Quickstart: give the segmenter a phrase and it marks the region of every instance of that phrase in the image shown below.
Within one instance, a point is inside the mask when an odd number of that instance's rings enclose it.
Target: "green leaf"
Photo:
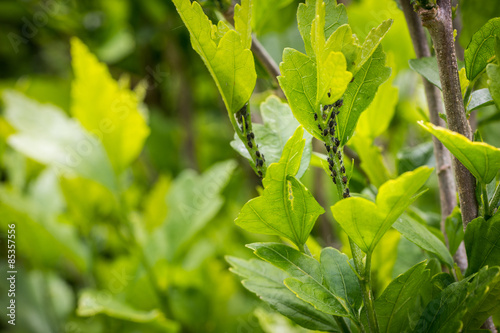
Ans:
[[[237,27],[239,31],[227,30],[219,41],[212,35],[217,29],[204,13],[199,3],[195,1],[191,4],[190,0],[173,0],[179,14],[190,33],[192,46],[202,59],[207,67],[217,86],[229,113],[234,113],[240,110],[249,99],[254,89],[257,77],[252,52],[247,48],[249,35],[248,26],[249,4],[244,3],[239,12],[238,20],[242,19]]]
[[[330,52],[327,57],[318,64],[317,68],[319,72],[318,75],[318,89],[315,109],[318,110],[321,104],[326,105],[332,104],[336,101],[341,98],[352,78],[352,73],[346,70],[346,60],[344,56],[341,52]]]
[[[421,224],[407,216],[400,219],[392,225],[393,227],[401,233],[406,238],[418,246],[427,251],[436,255],[442,263],[447,265],[448,267],[452,268],[454,264],[453,258],[443,242],[436,237],[431,231]]]
[[[303,136],[303,128],[299,127],[285,145],[280,161],[269,166],[266,176],[263,181],[264,189],[262,196],[253,199],[246,203],[235,221],[237,225],[251,232],[281,236],[289,239],[302,249],[318,216],[325,212],[323,208],[319,205],[306,187],[294,177],[298,172],[305,143]]]
[[[409,66],[415,71],[441,90],[441,85],[438,68],[437,61],[436,57],[421,57],[423,58],[411,59],[409,61]]]
[[[388,20],[384,21],[377,27],[372,29],[367,36],[364,41],[359,52],[355,61],[355,66],[352,71],[354,75],[357,73],[372,56],[376,51],[382,40],[385,36],[389,30],[393,22],[392,18]]]
[[[389,78],[391,73],[391,69],[385,66],[385,55],[380,45],[359,71],[355,74],[353,82],[349,84],[343,98],[343,105],[340,109],[340,113],[338,117],[339,140],[341,141],[341,145],[345,145],[349,140],[353,133],[360,115],[370,104],[374,98],[379,86]]]
[[[110,74],[105,64],[99,62],[96,58],[80,40],[73,38],[71,44],[72,65],[75,77],[71,90],[72,101],[71,112],[74,117],[79,120],[82,126],[99,138],[105,148],[110,161],[117,175],[123,172],[138,156],[142,150],[145,141],[149,133],[149,128],[146,123],[145,115],[140,112],[140,100],[137,94],[113,79]]]
[[[252,15],[252,5],[251,0],[242,0],[241,4],[236,4],[234,8],[234,14],[235,30],[240,33],[242,47],[245,49],[250,49],[252,41],[252,35],[251,37],[252,29],[251,23]]]
[[[306,0],[305,4],[303,3],[299,4],[297,13],[298,27],[304,43],[307,54],[312,57],[314,54],[311,42],[311,37],[312,23],[316,16],[315,0]],[[342,25],[347,24],[348,20],[346,10],[343,4],[337,5],[336,0],[324,0],[326,16],[325,14],[324,36],[327,40],[333,32]]]
[[[286,286],[296,294],[301,299],[311,304],[319,311],[333,315],[340,316],[349,316],[350,314],[346,301],[327,288],[323,283],[323,278],[319,262],[313,258],[306,255],[286,245],[277,243],[255,243],[246,245],[253,249],[255,254],[262,259],[287,272],[291,277],[284,280]]]
[[[356,151],[361,161],[360,166],[367,176],[371,184],[378,188],[380,186],[391,178],[389,173],[384,163],[381,148],[373,144],[373,140],[369,138],[359,135],[365,132],[360,131],[351,139],[350,144]]]
[[[315,107],[316,101],[316,87],[317,83],[316,64],[312,59],[296,50],[285,47],[283,54],[283,61],[280,65],[281,76],[278,77],[279,83],[285,94],[295,117],[306,130],[315,137],[322,140],[322,133],[318,128],[313,115],[318,111]]]
[[[465,66],[468,79],[472,82],[479,76],[486,67],[491,57],[495,56],[495,36],[500,34],[500,18],[494,18],[490,20],[474,34],[470,43],[467,47],[464,53]]]
[[[259,106],[263,124],[253,124],[253,130],[257,138],[259,138],[259,149],[260,153],[264,154],[268,165],[279,162],[283,150],[286,143],[300,124],[294,117],[290,108],[287,103],[283,103],[280,99],[275,96],[271,95]],[[307,169],[310,161],[312,150],[312,136],[306,131],[303,136],[306,141],[299,170],[296,176],[299,180]],[[244,157],[253,162],[246,147],[239,137],[235,134],[234,139],[231,143],[231,146]]]
[[[72,175],[76,174],[88,179],[98,182],[112,190],[116,190],[116,182],[112,167],[101,142],[89,133],[75,120],[67,117],[63,111],[52,105],[42,104],[29,99],[18,93],[9,91],[4,93],[3,98],[5,102],[5,118],[18,132],[9,136],[7,140],[10,146],[29,157],[41,163],[55,167],[56,171],[61,174]]]
[[[466,276],[479,271],[484,266],[500,266],[500,214],[497,214],[488,220],[486,220],[482,217],[476,218],[468,224],[466,229],[464,239],[469,265],[466,272]]]
[[[336,203],[332,208],[332,212],[335,219],[354,242],[366,253],[372,252],[380,239],[396,220],[416,198],[415,194],[425,183],[433,170],[426,167],[420,167],[414,171],[405,173],[396,179],[388,181],[380,187],[375,203],[364,198],[360,197],[351,197]]]
[[[447,287],[434,299],[427,304],[413,332],[418,333],[451,333],[455,332],[458,333],[462,326],[461,318],[465,311],[465,302],[467,298],[468,287],[467,280],[461,280],[463,281],[453,283]]]
[[[486,71],[489,78],[488,83],[489,86],[488,89],[491,95],[491,97],[499,110],[500,108],[500,66],[495,64],[488,64],[486,68]]]
[[[449,250],[452,256],[454,255],[464,238],[464,234],[462,218],[460,210],[458,207],[455,207],[451,214],[446,218],[445,225],[446,234],[448,238]]]
[[[483,267],[474,278],[474,279],[469,286],[469,295],[467,301],[467,311],[462,320],[464,324],[463,331],[468,332],[473,329],[479,329],[489,316],[496,313],[500,308],[500,267]]]
[[[320,261],[322,274],[324,278],[324,283],[327,288],[340,297],[345,300],[349,308],[352,317],[357,318],[358,316],[358,311],[362,304],[362,297],[358,279],[349,262],[348,256],[333,248],[324,248],[321,252]]]
[[[351,27],[347,24],[345,24],[336,29],[335,32],[327,39],[324,50],[325,54],[329,54],[331,52],[342,52],[346,58],[347,64],[347,70],[352,71],[356,64],[355,62],[357,57],[360,52],[361,48],[358,44],[358,41],[356,37],[352,32]]]
[[[231,271],[243,277],[242,283],[246,289],[256,294],[273,308],[303,327],[313,330],[332,332],[338,332],[337,325],[333,317],[316,310],[313,306],[297,297],[294,293],[285,286],[283,281],[290,276],[285,272],[264,261],[253,259],[249,260],[245,260],[233,257],[226,257],[227,262],[232,266]]]
[[[229,180],[236,166],[235,161],[231,160],[216,164],[200,176],[192,170],[186,170],[178,176],[172,184],[166,198],[168,214],[162,227],[155,230],[150,240],[145,244],[155,256],[150,258],[153,265],[158,260],[166,257],[168,260],[172,260],[180,253],[179,248],[183,246],[211,220],[215,216],[222,206],[224,202],[224,198],[221,194]]]
[[[361,114],[356,127],[356,132],[366,137],[373,139],[386,132],[395,113],[398,101],[399,89],[392,85],[394,77],[391,77],[379,87],[377,92],[373,100],[367,109]]]
[[[377,314],[380,332],[384,333],[399,332],[404,332],[409,324],[409,316],[414,314],[416,306],[417,299],[430,282],[430,271],[427,267],[427,262],[422,262],[414,266],[404,273],[400,275],[391,282],[380,296],[375,300],[375,310]]]
[[[133,322],[141,323],[156,322],[162,326],[167,332],[177,332],[179,328],[178,324],[170,320],[165,318],[160,310],[156,309],[150,311],[138,310],[123,302],[113,297],[109,292],[93,290],[88,289],[83,291],[78,301],[78,307],[76,311],[79,316],[87,317],[94,316],[98,314],[104,314],[110,317]]]
[[[494,179],[500,168],[500,149],[494,147],[482,142],[473,142],[464,136],[444,128],[436,126],[430,123],[418,122],[421,126],[440,140],[443,144],[481,183],[488,184]]]
[[[477,109],[482,107],[487,106],[494,104],[493,98],[488,88],[484,88],[472,92],[469,103],[468,102],[467,108],[467,112],[470,112]],[[490,83],[490,90],[492,86]],[[500,95],[499,93],[499,97],[500,99]],[[488,72],[488,67],[487,70]],[[500,81],[500,76],[499,79]]]

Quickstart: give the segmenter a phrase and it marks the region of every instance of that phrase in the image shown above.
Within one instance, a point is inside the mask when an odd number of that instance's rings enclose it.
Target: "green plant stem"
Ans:
[[[493,195],[489,203],[489,210],[490,208],[489,215],[492,216],[494,212],[494,211],[498,205],[498,204],[500,201],[500,181],[498,185],[497,183],[497,186]]]
[[[489,201],[487,192],[487,188],[485,183],[481,183],[482,195],[484,211],[484,218],[487,219],[490,217],[490,212]]]

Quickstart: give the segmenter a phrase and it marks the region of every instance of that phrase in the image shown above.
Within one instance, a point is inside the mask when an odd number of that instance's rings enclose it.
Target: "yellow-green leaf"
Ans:
[[[393,180],[388,181],[380,187],[375,203],[369,200],[361,197],[351,197],[336,203],[332,208],[332,212],[335,219],[352,240],[366,253],[372,252],[378,242],[396,220],[416,198],[415,194],[425,183],[433,169],[426,167],[421,167],[413,171],[408,172]]]
[[[443,144],[481,183],[489,183],[494,179],[500,168],[500,149],[482,142],[473,142],[464,136],[460,134],[441,127],[436,126],[430,123],[418,122],[421,126],[440,140]]]
[[[348,85],[352,78],[352,74],[346,70],[346,60],[344,56],[341,52],[331,52],[325,60],[321,62],[321,66],[319,66],[318,84],[317,105],[322,104],[324,105],[333,103],[342,97]]]
[[[298,172],[305,143],[303,136],[303,127],[298,127],[294,134],[288,141],[284,148],[280,161],[269,166],[266,176],[263,181],[264,190],[262,195],[247,202],[241,210],[235,223],[246,230],[257,233],[275,235],[287,238],[296,244],[298,248],[302,249],[318,216],[324,213],[324,209],[318,204],[308,189],[298,180],[294,177]]]
[[[251,19],[250,8],[250,1],[244,1],[237,13],[237,31],[224,29],[224,31],[219,31],[206,16],[198,2],[192,3],[188,0],[172,0],[179,14],[190,33],[192,46],[194,50],[198,53],[206,65],[220,92],[228,113],[234,113],[240,110],[248,101],[254,89],[257,77],[252,53],[249,49],[251,33],[248,23]],[[215,37],[214,31],[218,32],[219,38]]]
[[[236,4],[234,8],[234,14],[235,30],[240,33],[242,42],[242,46],[246,49],[250,49],[252,40],[251,34],[252,30],[251,24],[252,12],[252,5],[251,0],[242,0],[241,4]]]
[[[387,33],[392,25],[393,21],[394,20],[390,19],[383,22],[377,27],[372,29],[368,35],[363,43],[355,61],[355,66],[352,71],[354,75],[356,74],[359,69],[361,69],[368,59],[372,56],[384,37]]]
[[[139,112],[139,100],[136,93],[123,86],[112,78],[105,64],[99,62],[95,57],[80,40],[74,37],[71,41],[72,64],[75,77],[72,86],[72,99],[71,114],[89,131],[102,141],[115,172],[119,174],[138,156],[142,149],[145,139],[150,134],[144,115]]]

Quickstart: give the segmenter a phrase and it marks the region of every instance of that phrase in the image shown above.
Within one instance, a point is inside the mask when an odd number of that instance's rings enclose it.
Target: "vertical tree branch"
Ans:
[[[453,35],[451,0],[438,0],[436,5],[421,7],[417,9],[423,25],[427,28],[431,36],[436,54],[445,107],[449,128],[451,130],[459,133],[471,139],[472,135],[466,116],[460,86],[457,61],[456,56]],[[464,227],[478,215],[478,207],[475,196],[476,181],[470,172],[454,157],[453,162],[457,184],[460,203]]]
[[[456,200],[456,187],[453,174],[451,154],[437,138],[433,136],[434,152],[436,163],[439,187],[441,208],[441,230],[448,244],[448,241],[445,230],[445,223],[446,219],[452,212],[457,203]],[[426,35],[418,16],[414,11],[409,1],[404,0],[400,0],[401,7],[404,13],[417,58],[427,57],[431,56],[431,54]],[[422,76],[431,122],[438,126],[446,127],[444,121],[439,117],[439,113],[443,113],[443,109],[441,95],[439,89]],[[455,255],[455,260],[460,269],[464,272],[467,267],[467,258],[464,246],[461,244]]]
[[[472,132],[466,116],[460,85],[454,39],[453,38],[452,11],[451,0],[437,0],[435,5],[427,1],[423,1],[423,6],[417,6],[417,11],[421,19],[422,23],[428,30],[432,40],[436,54],[445,107],[449,128],[451,130],[459,133],[470,139],[472,138]],[[478,206],[475,195],[476,180],[468,170],[455,158],[453,158],[456,182],[457,180],[458,191],[463,223],[466,229],[467,224],[478,216]],[[490,329],[493,333],[497,332],[491,317],[484,323],[483,328]]]

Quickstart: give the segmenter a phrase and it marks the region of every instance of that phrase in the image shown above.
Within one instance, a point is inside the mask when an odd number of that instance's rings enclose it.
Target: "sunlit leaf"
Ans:
[[[364,198],[360,197],[351,197],[340,201],[332,207],[333,216],[342,228],[349,236],[364,252],[368,253],[372,251],[384,234],[415,199],[415,194],[424,184],[431,173],[432,169],[425,167],[420,167],[414,171],[405,173],[396,179],[388,181],[380,187],[375,203]]]
[[[421,126],[440,140],[443,144],[480,182],[487,184],[494,179],[500,168],[500,149],[482,142],[472,142],[467,138],[460,134],[441,127],[436,126],[430,123],[418,122]]]
[[[307,0],[307,2],[299,4],[297,13],[298,27],[304,43],[306,51],[309,56],[314,56],[314,54],[311,43],[311,35],[312,23],[316,16],[315,0]],[[343,4],[337,5],[336,0],[325,0],[325,16],[324,35],[327,40],[335,30],[342,25],[347,24],[347,19],[348,21],[346,10]]]
[[[372,102],[379,87],[383,83],[390,77],[391,69],[385,66],[385,55],[380,45],[373,54],[364,64],[354,76],[354,81],[349,84],[343,98],[343,105],[340,109],[340,113],[338,116],[338,122],[339,138],[342,145],[347,143],[352,136],[358,120],[361,114]]]
[[[234,14],[235,30],[240,33],[242,46],[245,49],[250,49],[252,41],[251,33],[252,31],[251,23],[252,15],[252,0],[242,0],[241,4],[236,4],[234,8]]]
[[[303,128],[299,127],[285,145],[282,156],[279,162],[270,165],[263,181],[264,191],[262,195],[247,202],[234,222],[239,226],[251,232],[282,236],[294,242],[299,248],[303,247],[318,216],[325,212],[323,208],[319,205],[306,187],[294,177],[298,172],[305,143],[303,136]]]
[[[255,87],[256,75],[254,61],[252,53],[247,47],[249,43],[249,35],[248,24],[242,21],[248,22],[250,12],[247,8],[250,4],[244,3],[241,8],[238,26],[239,32],[229,29],[219,40],[212,38],[212,32],[216,29],[206,15],[198,2],[192,3],[188,0],[173,0],[179,14],[190,33],[192,46],[202,59],[213,78],[221,94],[228,112],[234,113],[240,110],[249,99]]]
[[[352,71],[355,76],[357,73],[372,56],[376,51],[382,40],[389,30],[393,22],[392,18],[383,22],[377,27],[373,28],[369,33],[365,39],[363,43],[355,61],[355,66]]]
[[[140,112],[138,95],[112,78],[106,66],[95,57],[80,40],[73,38],[71,42],[72,65],[75,77],[72,86],[72,102],[71,113],[84,127],[101,141],[104,147],[116,173],[120,174],[141,152],[145,139],[149,135],[149,131],[144,114]]]
[[[311,134],[321,140],[322,134],[317,126],[313,115],[318,111],[315,107],[316,103],[316,88],[317,83],[316,64],[312,59],[297,50],[286,48],[283,53],[283,61],[280,65],[281,76],[278,77],[279,83],[285,94],[295,117],[304,128]]]
[[[100,141],[88,132],[75,120],[67,117],[63,111],[51,105],[38,103],[14,92],[6,92],[3,97],[6,104],[5,114],[6,120],[18,131],[8,137],[8,143],[14,148],[27,156],[44,164],[54,166],[58,173],[72,175],[76,174],[83,177],[97,181],[112,190],[116,188],[115,176],[107,155]]]

